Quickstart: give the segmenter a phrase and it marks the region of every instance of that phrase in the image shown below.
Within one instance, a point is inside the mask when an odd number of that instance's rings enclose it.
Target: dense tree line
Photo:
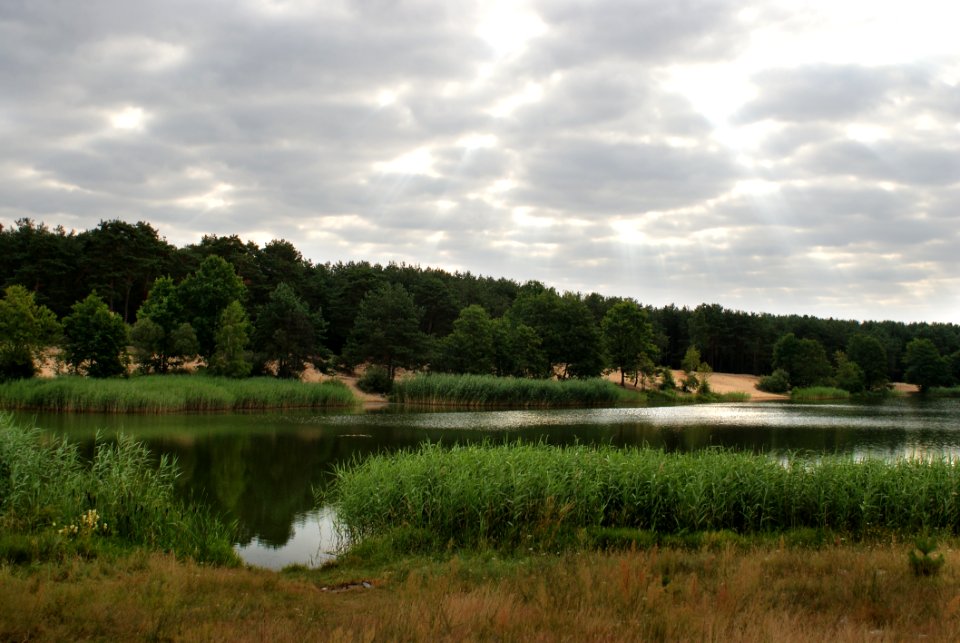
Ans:
[[[236,376],[270,370],[280,376],[297,376],[309,362],[324,368],[368,362],[382,365],[392,375],[397,368],[429,367],[435,370],[540,377],[587,377],[612,367],[635,379],[654,374],[656,364],[680,369],[693,346],[704,366],[713,370],[761,375],[778,371],[789,387],[829,381],[850,388],[875,389],[890,381],[909,379],[934,386],[960,380],[960,329],[957,325],[843,320],[744,312],[712,304],[654,307],[596,293],[561,293],[547,286],[416,266],[362,262],[312,264],[289,241],[275,240],[261,246],[234,236],[207,235],[197,243],[177,249],[147,222],[104,221],[91,230],[76,232],[23,219],[0,231],[0,286],[5,290],[0,327],[0,369],[10,377],[28,373],[41,345],[60,344],[68,366],[79,372],[110,374],[125,369],[123,362],[98,364],[77,342],[93,333],[105,347],[117,342],[131,346],[131,358],[143,371],[168,372],[196,356],[213,371]]]

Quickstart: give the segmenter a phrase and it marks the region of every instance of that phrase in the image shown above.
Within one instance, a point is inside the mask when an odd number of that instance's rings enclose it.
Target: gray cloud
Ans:
[[[349,259],[396,260],[551,283],[559,288],[631,296],[654,304],[714,301],[742,309],[911,318],[960,314],[955,282],[960,173],[959,88],[944,81],[944,57],[877,66],[866,60],[761,69],[750,76],[758,93],[726,123],[716,123],[663,81],[675,67],[731,64],[751,44],[751,26],[735,3],[702,0],[658,1],[532,2],[529,7],[545,25],[544,32],[500,58],[474,27],[490,3],[373,2],[147,1],[92,0],[82,3],[40,1],[0,3],[0,221],[25,217],[82,229],[108,218],[147,219],[176,244],[196,241],[205,233],[287,237],[314,261]],[[807,31],[815,25],[804,15],[761,7],[759,25]],[[751,147],[726,147],[718,131],[775,125]],[[851,138],[850,125],[876,128],[876,140]],[[741,182],[757,179],[776,189],[743,192]],[[635,238],[612,224],[636,225]],[[413,152],[412,163],[387,165]]]

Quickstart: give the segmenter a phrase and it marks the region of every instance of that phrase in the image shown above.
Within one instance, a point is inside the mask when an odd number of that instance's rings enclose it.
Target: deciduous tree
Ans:
[[[620,370],[622,387],[625,383],[626,372],[637,373],[645,357],[650,361],[655,354],[656,348],[653,339],[653,331],[645,311],[632,301],[622,301],[612,306],[603,317],[601,327],[607,354],[611,365]]]
[[[83,300],[73,305],[71,314],[63,319],[63,331],[64,339],[62,345],[65,360],[75,373],[84,372],[90,376],[100,378],[126,374],[127,360],[126,348],[127,342],[127,327],[120,315],[111,311],[104,301],[96,293],[92,293]]]
[[[0,299],[0,380],[16,378],[28,378],[33,376],[36,370],[35,361],[40,358],[43,349],[55,341],[60,329],[59,325],[53,312],[35,302],[33,293],[18,284],[5,289],[3,299]]]

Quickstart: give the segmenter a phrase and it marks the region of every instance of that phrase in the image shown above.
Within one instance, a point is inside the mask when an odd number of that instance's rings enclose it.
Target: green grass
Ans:
[[[73,554],[91,555],[120,548],[138,547],[171,552],[201,561],[236,563],[236,557],[231,546],[233,529],[200,508],[187,506],[175,499],[173,485],[178,473],[174,462],[164,457],[157,462],[143,445],[124,435],[114,444],[98,443],[92,461],[86,462],[79,454],[75,445],[63,440],[51,440],[38,429],[15,424],[8,414],[0,414],[0,558],[16,562],[29,562]]]
[[[534,408],[588,406],[607,406],[625,403],[641,403],[646,400],[643,394],[625,390],[606,380],[596,379],[549,380],[471,375],[424,374],[401,379],[394,383],[391,400],[402,404],[441,406],[484,407],[530,407]]]
[[[850,399],[851,395],[848,391],[834,387],[820,386],[815,387],[799,388],[793,389],[790,394],[792,401],[802,402],[811,401],[838,400],[845,400]]]
[[[739,533],[793,530],[807,528],[859,535],[888,530],[913,533],[929,530],[960,531],[960,470],[952,460],[882,462],[828,456],[815,462],[798,459],[782,464],[763,456],[714,450],[681,455],[652,450],[510,444],[501,446],[457,446],[448,450],[432,444],[413,452],[378,456],[338,469],[331,498],[346,534],[355,542],[404,526],[422,541],[438,544],[520,546],[528,543],[552,543],[576,536],[578,530],[625,528],[664,533],[684,533],[727,530]]]
[[[29,379],[0,383],[0,408],[11,410],[39,410],[57,412],[144,413],[244,410],[308,407],[320,408],[352,406],[357,401],[345,384],[338,381],[329,381],[317,384],[263,377],[258,378],[238,379],[196,375],[152,375],[118,379],[100,380],[74,376],[66,376],[49,379]]]

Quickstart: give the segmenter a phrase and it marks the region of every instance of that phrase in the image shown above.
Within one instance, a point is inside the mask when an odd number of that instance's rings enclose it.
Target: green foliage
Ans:
[[[41,410],[55,412],[144,413],[245,410],[280,408],[332,408],[353,406],[357,400],[342,382],[331,380],[317,384],[266,377],[235,379],[198,375],[151,375],[112,380],[95,381],[78,377],[25,380],[0,383],[0,408],[16,410]]]
[[[399,524],[433,533],[435,542],[472,545],[512,546],[548,538],[561,531],[597,528],[626,528],[668,533],[729,530],[738,534],[814,528],[859,536],[886,529],[908,533],[960,529],[960,497],[952,495],[960,481],[960,472],[951,460],[856,461],[842,457],[825,457],[814,461],[795,459],[782,463],[761,455],[716,451],[673,453],[652,450],[511,444],[500,446],[454,446],[451,450],[428,444],[412,452],[377,456],[338,468],[332,498],[344,530],[356,541],[387,532]]]
[[[661,391],[673,391],[677,388],[672,371],[669,367],[665,367],[660,370],[661,381],[659,387]]]
[[[653,330],[645,311],[632,301],[624,301],[616,304],[607,311],[601,322],[601,329],[606,352],[612,366],[620,370],[622,387],[625,382],[625,373],[639,373],[641,365],[651,364],[657,352],[653,339]]]
[[[701,355],[699,350],[694,346],[689,346],[681,363],[682,370],[686,373],[693,373],[697,371],[701,363]]]
[[[36,371],[35,363],[44,348],[54,342],[61,329],[52,311],[36,303],[33,294],[21,286],[15,285],[5,288],[3,299],[0,299],[0,380],[32,377]]]
[[[512,321],[523,324],[533,329],[540,338],[540,347],[546,359],[547,371],[543,376],[549,376],[555,368],[561,377],[597,377],[602,371],[605,359],[599,330],[590,310],[579,296],[569,293],[562,296],[552,289],[546,289],[540,284],[533,283],[526,285],[509,310],[508,315]]]
[[[933,557],[933,553],[937,547],[937,542],[933,537],[927,536],[923,536],[916,539],[915,544],[915,548],[908,551],[908,559],[911,570],[916,577],[927,577],[937,575],[943,566],[945,561],[942,554]]]
[[[286,283],[280,283],[269,296],[268,301],[258,310],[254,340],[261,361],[275,361],[277,378],[298,378],[305,369],[308,362],[320,363],[323,353],[322,342],[326,326],[321,315],[311,313],[305,304]]]
[[[356,384],[361,391],[368,393],[384,395],[388,394],[392,391],[394,383],[386,369],[378,366],[369,366],[358,379]]]
[[[213,255],[204,259],[197,271],[186,278],[177,289],[177,296],[184,315],[196,333],[198,344],[198,352],[208,363],[216,348],[216,330],[224,309],[233,301],[243,301],[246,294],[246,288],[236,273],[234,267],[223,258]]]
[[[862,370],[864,387],[868,390],[878,390],[884,388],[888,380],[888,359],[886,350],[881,342],[875,336],[859,333],[852,336],[847,343],[846,356]],[[848,388],[842,385],[841,388]]]
[[[246,377],[250,374],[252,366],[247,349],[249,341],[250,324],[245,311],[237,300],[229,304],[221,316],[220,322],[216,335],[216,349],[210,361],[209,368],[211,374],[229,377]]]
[[[64,551],[82,540],[86,550],[94,552],[101,541],[116,541],[130,545],[170,551],[199,560],[223,564],[236,564],[236,557],[232,549],[232,529],[203,511],[185,506],[175,500],[172,487],[177,474],[175,463],[163,456],[157,464],[146,447],[124,435],[115,444],[99,443],[89,465],[80,455],[75,446],[64,440],[49,442],[38,430],[15,426],[8,415],[0,415],[0,530],[8,534],[34,534],[54,539],[47,554]]]
[[[145,301],[137,312],[137,321],[131,329],[130,337],[134,359],[142,373],[164,373],[180,367],[198,353],[199,345],[196,333],[191,325],[184,321],[185,315],[174,281],[169,277],[162,277],[155,281]]]
[[[348,363],[357,364],[366,361],[385,367],[392,380],[398,367],[409,368],[415,366],[422,356],[426,340],[419,328],[421,310],[417,308],[410,294],[401,285],[385,285],[370,293],[361,302],[349,340],[345,349],[345,357]]]
[[[83,372],[92,377],[99,378],[113,377],[126,374],[127,362],[127,327],[120,315],[113,313],[96,293],[92,293],[86,298],[72,307],[72,313],[63,319],[63,331],[64,339],[62,344],[64,359],[71,367],[74,373]]]
[[[863,370],[858,363],[852,361],[842,352],[838,351],[835,360],[837,365],[834,378],[838,388],[842,389],[854,394],[863,392],[867,388],[866,377]]]
[[[832,369],[823,346],[819,341],[812,339],[799,339],[792,333],[786,333],[774,344],[772,365],[774,369],[782,369],[788,373],[791,387],[810,387],[826,382],[832,374]]]
[[[756,386],[759,390],[772,393],[782,394],[788,392],[790,388],[789,375],[784,369],[777,369],[772,374],[760,378]]]
[[[598,379],[548,380],[490,376],[429,374],[399,379],[393,385],[392,400],[402,404],[451,406],[536,408],[570,406],[596,406],[613,405],[623,401],[638,401],[636,397],[625,397],[626,393],[609,381]]]
[[[437,371],[459,374],[490,374],[494,372],[495,347],[494,334],[494,323],[485,309],[478,305],[471,305],[461,310],[459,316],[453,323],[453,331],[441,342],[438,362],[434,366]]]
[[[905,370],[905,381],[919,385],[921,392],[927,392],[931,387],[946,386],[949,382],[949,366],[946,360],[942,358],[937,348],[930,339],[915,339],[906,345],[906,354],[904,358]]]
[[[495,374],[499,376],[530,377],[548,377],[550,368],[548,360],[541,347],[541,339],[532,328],[509,317],[503,317],[493,321],[493,335]]]

